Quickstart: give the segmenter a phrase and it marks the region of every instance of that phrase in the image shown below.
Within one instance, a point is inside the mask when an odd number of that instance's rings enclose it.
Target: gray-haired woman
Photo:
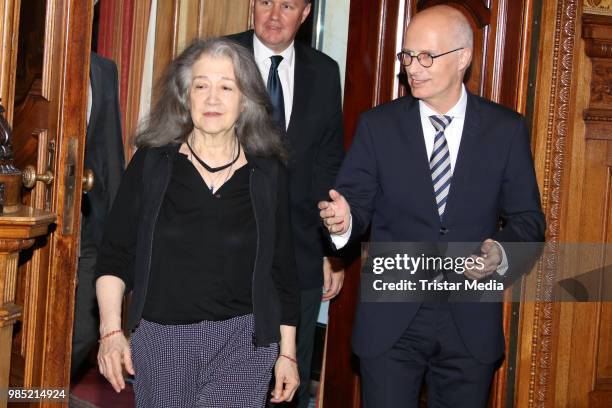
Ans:
[[[273,366],[276,379],[272,402],[290,401],[299,383],[296,361],[295,333],[298,311],[297,279],[290,232],[287,177],[283,163],[287,159],[278,130],[270,118],[271,107],[259,71],[248,50],[225,39],[197,40],[170,64],[160,84],[159,99],[135,141],[139,148],[127,169],[112,209],[97,267],[97,293],[101,319],[98,367],[118,393],[123,388],[122,365],[135,377],[134,385],[137,407],[260,407],[264,405]],[[121,331],[121,304],[125,291],[133,292],[127,327],[133,331],[130,345]]]

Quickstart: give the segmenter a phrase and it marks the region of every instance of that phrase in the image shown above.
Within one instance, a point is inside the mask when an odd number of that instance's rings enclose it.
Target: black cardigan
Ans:
[[[299,311],[299,296],[295,261],[293,250],[289,211],[287,177],[286,170],[278,160],[247,155],[250,168],[250,191],[257,227],[257,249],[253,274],[252,297],[255,324],[254,345],[264,346],[280,341],[280,324],[297,325]],[[156,220],[171,175],[175,156],[178,152],[179,144],[160,147],[139,149],[130,163],[123,178],[107,224],[96,268],[97,277],[108,275],[132,278],[125,279],[126,289],[133,292],[128,318],[128,329],[133,330],[140,321],[146,297],[150,271],[151,255]],[[120,213],[129,214],[132,223],[114,223]]]

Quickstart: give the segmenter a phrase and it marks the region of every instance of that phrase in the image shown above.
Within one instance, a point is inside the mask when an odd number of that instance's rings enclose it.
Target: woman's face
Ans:
[[[192,66],[192,83],[190,91],[191,115],[196,132],[204,135],[211,136],[234,134],[234,126],[242,110],[242,94],[237,85],[232,62],[228,57],[221,56],[217,57],[204,55]]]

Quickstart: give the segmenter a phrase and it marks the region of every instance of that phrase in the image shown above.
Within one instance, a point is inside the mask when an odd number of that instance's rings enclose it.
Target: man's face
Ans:
[[[269,48],[278,53],[284,51],[292,42],[301,24],[307,17],[311,9],[311,5],[304,0],[254,0],[253,13],[254,29],[257,36],[260,41]]]
[[[414,97],[422,100],[435,108],[450,108],[455,101],[463,79],[463,72],[469,62],[470,50],[459,50],[434,59],[431,67],[427,68],[422,66],[415,57],[410,65],[405,67],[410,88]],[[403,46],[403,50],[416,54],[421,53],[428,53],[435,56],[460,47],[450,30],[437,22],[427,19],[415,20],[407,28]]]

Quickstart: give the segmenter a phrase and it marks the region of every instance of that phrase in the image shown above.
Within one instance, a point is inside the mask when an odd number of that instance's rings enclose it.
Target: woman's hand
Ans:
[[[126,370],[129,374],[134,375],[133,363],[132,363],[130,346],[125,336],[121,333],[117,333],[101,340],[97,359],[100,373],[107,379],[117,393],[125,388],[125,382],[123,376],[122,365],[124,365]]]
[[[294,357],[288,358],[282,354],[280,354],[275,365],[275,386],[272,393],[273,397],[270,401],[273,403],[290,402],[292,399],[300,383],[297,364]]]

